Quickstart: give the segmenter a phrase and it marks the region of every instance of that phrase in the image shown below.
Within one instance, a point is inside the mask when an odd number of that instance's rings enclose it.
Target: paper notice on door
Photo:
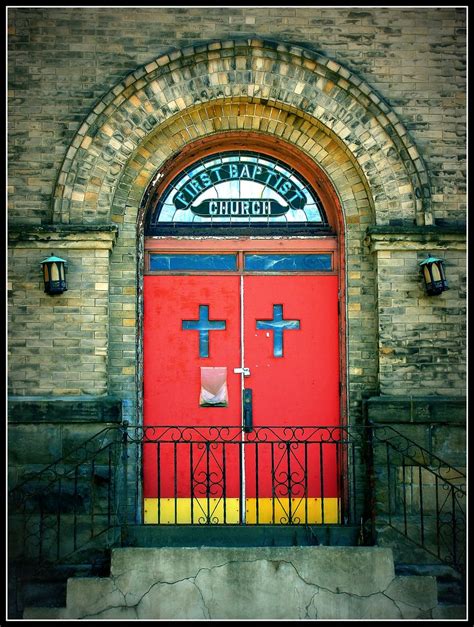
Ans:
[[[201,384],[200,399],[199,403],[201,407],[228,407],[227,374],[227,367],[201,367]]]

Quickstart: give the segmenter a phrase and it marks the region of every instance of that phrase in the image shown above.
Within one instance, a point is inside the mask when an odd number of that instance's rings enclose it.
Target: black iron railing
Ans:
[[[104,429],[59,460],[47,466],[39,472],[30,474],[22,479],[9,493],[9,559],[23,567],[34,564],[40,567],[58,563],[80,550],[93,546],[99,538],[116,529],[121,501],[120,494],[122,474],[118,462],[123,449],[123,432],[116,427]],[[111,535],[104,542],[111,542]]]
[[[20,566],[31,562],[45,567],[93,547],[120,546],[122,532],[129,524],[252,525],[358,525],[366,531],[362,540],[366,544],[376,543],[379,529],[390,528],[440,561],[449,564],[462,572],[465,566],[465,476],[391,427],[261,427],[244,434],[241,429],[228,427],[143,427],[123,424],[102,431],[66,456],[37,473],[23,479],[9,494],[9,559]]]
[[[125,440],[128,462],[144,468],[143,489],[141,494],[141,481],[132,487],[138,512],[144,503],[144,522],[152,524],[359,524],[364,514],[364,479],[367,475],[363,438],[343,427],[257,427],[246,433],[237,427],[198,426],[155,426],[143,427],[129,426]]]
[[[411,440],[392,427],[383,425],[374,425],[370,429],[372,460],[370,464],[373,470],[375,490],[374,519],[380,529],[386,525],[440,561],[451,566],[463,574],[466,563],[466,475],[464,471],[454,467]]]

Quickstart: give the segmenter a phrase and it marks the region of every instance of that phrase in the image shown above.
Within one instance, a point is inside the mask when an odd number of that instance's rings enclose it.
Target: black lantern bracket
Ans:
[[[67,290],[66,271],[67,261],[51,253],[51,256],[43,260],[40,265],[42,266],[44,285],[44,292],[50,295],[57,295],[62,293]]]
[[[449,288],[446,277],[444,266],[444,260],[438,257],[433,256],[428,252],[428,257],[419,263],[420,267],[421,267],[426,291],[428,295],[438,295]]]

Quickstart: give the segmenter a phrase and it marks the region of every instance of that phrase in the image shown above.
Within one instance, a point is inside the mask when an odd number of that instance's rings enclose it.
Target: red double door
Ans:
[[[338,287],[336,275],[223,275],[155,276],[144,278],[144,416],[145,436],[143,448],[144,523],[257,523],[340,522],[340,478],[342,459],[333,428],[340,423]]]

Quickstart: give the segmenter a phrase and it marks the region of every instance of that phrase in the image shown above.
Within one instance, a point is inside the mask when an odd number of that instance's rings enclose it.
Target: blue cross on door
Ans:
[[[209,320],[209,305],[199,305],[199,320],[182,320],[182,330],[195,330],[199,331],[199,355],[201,358],[205,358],[209,357],[209,330],[226,330],[226,321],[214,320],[213,321]]]
[[[256,328],[260,330],[271,329],[273,333],[274,357],[283,357],[283,330],[300,329],[300,320],[283,320],[283,305],[279,304],[273,304],[273,320],[256,320]]]

